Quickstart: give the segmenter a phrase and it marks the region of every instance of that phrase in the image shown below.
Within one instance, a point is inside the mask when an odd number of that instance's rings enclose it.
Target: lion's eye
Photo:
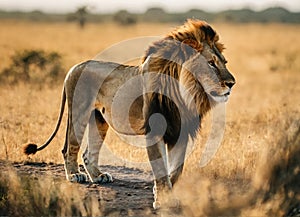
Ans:
[[[209,65],[213,67],[216,67],[215,62],[213,60],[209,60],[211,61],[208,61]]]

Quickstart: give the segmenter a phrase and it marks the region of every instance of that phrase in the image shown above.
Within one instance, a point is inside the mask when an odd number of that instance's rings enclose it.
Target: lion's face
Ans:
[[[144,62],[150,55],[151,57],[147,66],[148,71],[155,72],[171,76],[179,81],[179,98],[184,101],[185,105],[190,109],[195,106],[201,117],[217,103],[225,102],[228,100],[231,89],[235,82],[234,78],[226,67],[226,60],[222,54],[225,46],[219,42],[219,36],[211,26],[205,22],[199,20],[189,19],[185,24],[175,29],[167,35],[163,39],[156,42],[148,48],[143,59]],[[159,98],[158,103],[162,106],[166,104]],[[152,86],[159,82],[152,82]]]
[[[180,79],[182,83],[190,83],[194,81],[195,86],[197,87],[199,92],[205,91],[209,98],[215,102],[226,102],[230,94],[232,86],[235,84],[235,79],[225,66],[227,62],[225,58],[214,45],[210,46],[204,42],[203,51],[200,53],[198,52],[191,56],[183,65],[182,70],[180,75]],[[196,91],[195,89],[192,91]]]

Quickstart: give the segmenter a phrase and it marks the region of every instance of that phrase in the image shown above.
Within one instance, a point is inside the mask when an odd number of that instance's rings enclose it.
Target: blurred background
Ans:
[[[204,19],[209,22],[219,21],[224,22],[235,22],[239,23],[258,22],[266,23],[271,22],[296,23],[300,22],[299,15],[300,5],[299,1],[295,0],[286,1],[280,0],[238,0],[231,2],[224,0],[219,1],[215,0],[209,1],[192,1],[194,0],[178,1],[171,0],[163,1],[152,1],[148,0],[138,1],[129,1],[115,0],[111,2],[94,0],[74,0],[71,4],[68,0],[54,1],[46,1],[30,0],[22,2],[15,0],[2,0],[0,3],[0,18],[16,18],[37,21],[58,21],[62,22],[64,21],[73,22],[78,21],[83,27],[85,23],[96,22],[104,22],[111,21],[126,25],[134,24],[140,22],[182,22],[187,18],[192,18],[192,17]]]
[[[46,150],[28,158],[22,154],[23,144],[29,142],[41,144],[46,140],[54,128],[58,114],[62,84],[67,71],[75,64],[93,58],[102,51],[122,41],[138,37],[153,36],[161,37],[189,18],[205,20],[216,30],[225,46],[224,55],[228,61],[228,68],[235,77],[237,82],[226,106],[226,127],[222,143],[216,155],[205,168],[198,167],[207,137],[210,133],[211,115],[209,114],[203,119],[201,131],[196,141],[197,145],[187,160],[181,187],[178,192],[180,196],[185,195],[185,203],[189,208],[187,215],[220,216],[288,216],[289,211],[300,206],[300,172],[299,168],[300,134],[300,0],[294,0],[238,0],[230,1],[220,0],[198,1],[187,0],[181,1],[152,1],[148,0],[134,1],[115,0],[111,1],[88,0],[63,0],[57,1],[43,0],[0,0],[0,7],[0,137],[0,160],[9,162],[18,161],[43,162],[59,164],[63,163],[61,152],[65,137],[66,117],[57,136]],[[119,165],[150,170],[145,149],[126,145],[110,131],[99,163]],[[122,50],[119,55],[127,54],[131,50]],[[249,194],[257,189],[261,190],[259,194]],[[218,211],[217,207],[223,207],[223,212]]]

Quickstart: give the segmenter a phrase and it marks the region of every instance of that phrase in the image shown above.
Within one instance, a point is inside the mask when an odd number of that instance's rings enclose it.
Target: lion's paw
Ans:
[[[74,173],[76,174],[71,174],[69,177],[69,181],[75,183],[84,183],[88,181],[88,176],[86,174],[82,173]]]
[[[159,201],[155,201],[154,200],[153,205],[154,210],[157,210],[161,208],[161,203]]]
[[[163,209],[161,208],[174,209],[180,209],[181,207],[181,203],[179,199],[174,198],[170,198],[166,199],[167,198],[163,199],[163,201],[158,200],[156,199],[153,203],[153,208],[156,210]]]
[[[102,184],[106,183],[110,183],[114,181],[113,180],[112,176],[108,173],[103,173],[101,174],[96,178],[93,179],[93,183]]]

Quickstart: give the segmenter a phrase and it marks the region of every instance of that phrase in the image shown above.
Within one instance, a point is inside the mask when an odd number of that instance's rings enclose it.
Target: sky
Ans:
[[[223,10],[232,9],[249,8],[255,10],[262,10],[268,7],[280,6],[286,8],[291,11],[296,12],[300,12],[300,0],[201,0],[129,0],[55,0],[0,0],[0,9],[10,11],[14,10],[27,11],[39,10],[44,12],[61,13],[75,11],[79,6],[88,5],[91,12],[96,13],[104,13],[115,12],[122,9],[125,9],[131,12],[143,12],[151,7],[160,7],[169,12],[183,12],[192,9],[200,9],[212,12]]]

